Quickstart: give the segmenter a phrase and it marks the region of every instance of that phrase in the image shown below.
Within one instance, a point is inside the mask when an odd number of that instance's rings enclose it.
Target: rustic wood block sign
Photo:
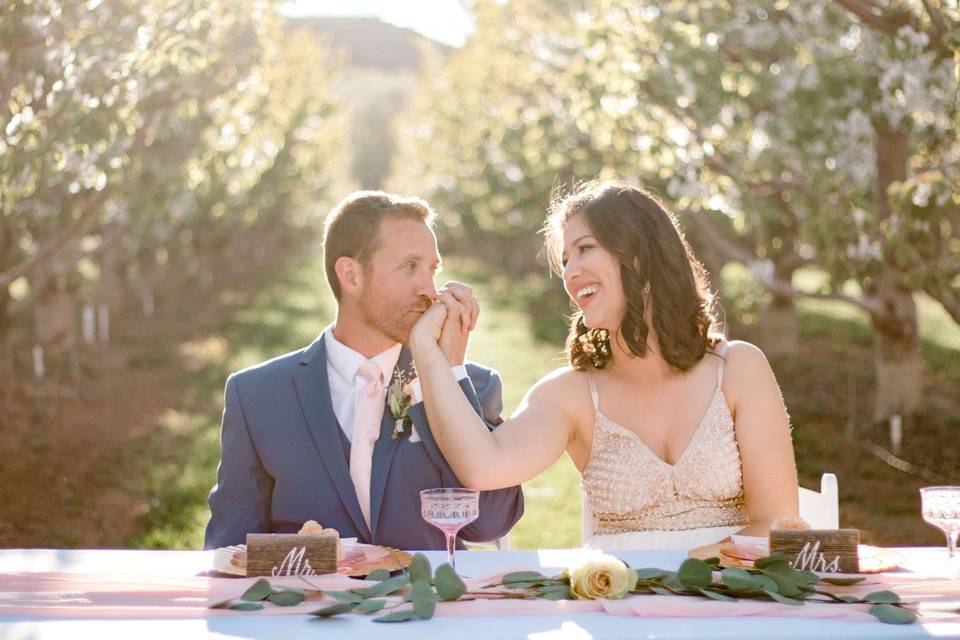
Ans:
[[[770,553],[780,553],[788,556],[794,569],[821,572],[859,573],[858,553],[859,533],[858,529],[832,529],[830,530],[771,530],[769,536]]]
[[[247,534],[246,540],[247,552],[246,576],[307,576],[337,572],[337,536],[321,535],[275,534]]]

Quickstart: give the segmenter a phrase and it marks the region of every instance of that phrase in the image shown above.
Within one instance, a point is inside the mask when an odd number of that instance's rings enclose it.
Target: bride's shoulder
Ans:
[[[563,366],[546,374],[536,383],[531,391],[559,402],[567,401],[581,394],[589,394],[588,378],[586,373],[575,369],[569,366]]]
[[[726,349],[724,356],[728,366],[737,364],[748,367],[757,363],[766,363],[766,357],[761,349],[752,343],[740,340],[730,340],[724,342]]]
[[[744,341],[735,340],[726,342],[727,348],[724,357],[725,363],[724,378],[725,388],[733,390],[738,388],[749,389],[758,382],[772,375],[771,367],[763,351],[754,344]]]

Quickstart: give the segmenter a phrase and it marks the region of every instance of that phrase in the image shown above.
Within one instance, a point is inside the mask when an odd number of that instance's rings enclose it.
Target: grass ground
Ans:
[[[927,386],[932,403],[945,408],[942,414],[926,417],[908,433],[905,454],[919,464],[911,474],[899,471],[857,444],[867,439],[885,445],[884,436],[863,425],[852,433],[846,426],[851,405],[863,416],[870,414],[870,335],[864,316],[847,305],[803,301],[798,307],[806,352],[773,362],[791,411],[802,485],[817,487],[820,473],[831,470],[840,476],[843,524],[862,528],[864,540],[883,543],[939,543],[939,535],[921,522],[917,510],[916,487],[930,482],[920,475],[924,469],[953,482],[960,453],[949,445],[933,455],[941,438],[956,438],[958,405],[951,395],[960,379],[960,331],[930,301],[920,300],[925,356],[931,373]],[[222,323],[210,327],[209,334],[182,347],[193,356],[190,390],[179,410],[167,412],[161,435],[143,451],[144,468],[152,470],[143,488],[151,497],[151,508],[140,518],[141,533],[128,540],[132,546],[199,547],[207,514],[205,496],[215,477],[222,386],[227,373],[309,343],[333,317],[334,307],[322,277],[320,263],[314,259],[272,284]],[[558,343],[548,344],[533,339],[529,315],[510,297],[509,290],[466,264],[454,264],[443,277],[460,277],[475,283],[483,308],[479,327],[471,343],[470,357],[499,370],[505,382],[505,415],[516,407],[525,391],[547,371],[563,364]],[[580,543],[578,474],[566,456],[525,486],[526,514],[510,535],[513,548],[541,548],[574,546]],[[860,391],[854,398],[849,397],[851,387]],[[741,330],[749,340],[750,328]]]

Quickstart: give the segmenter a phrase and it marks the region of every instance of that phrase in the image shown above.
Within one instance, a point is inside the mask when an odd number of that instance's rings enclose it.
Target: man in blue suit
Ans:
[[[406,549],[444,549],[444,535],[421,518],[419,491],[430,488],[462,486],[434,442],[415,383],[405,421],[394,416],[398,395],[387,390],[414,375],[408,347],[410,328],[438,296],[433,280],[441,265],[432,224],[435,214],[424,201],[380,192],[356,192],[339,204],[328,217],[324,235],[325,271],[338,305],[337,318],[310,346],[231,375],[226,384],[218,480],[209,497],[211,518],[206,529],[205,548],[243,543],[247,533],[295,533],[307,519],[364,542]],[[478,306],[468,286],[449,282],[442,290],[449,292],[460,306],[461,314],[452,313],[439,340],[464,394],[492,429],[501,421],[501,384],[496,372],[464,360],[468,336],[475,324]],[[461,538],[473,541],[493,540],[506,534],[523,514],[523,498],[520,486],[481,493],[479,518],[461,531]]]

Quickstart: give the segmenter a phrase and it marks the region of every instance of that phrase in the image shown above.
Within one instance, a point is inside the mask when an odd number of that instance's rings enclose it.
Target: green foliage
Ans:
[[[229,609],[239,611],[258,611],[264,608],[263,602],[267,601],[277,606],[286,607],[299,605],[307,598],[308,594],[317,596],[321,593],[316,590],[305,590],[286,587],[274,588],[266,578],[260,578],[253,584],[237,599],[230,599],[215,603],[209,606],[210,609]]]
[[[941,27],[960,19],[955,6],[942,2],[897,6],[896,15],[866,22],[842,4],[757,0],[747,3],[666,1],[652,6],[624,0],[587,5],[546,0],[515,3],[477,2],[477,33],[444,64],[426,70],[401,133],[394,185],[426,195],[438,208],[447,245],[493,264],[513,277],[544,270],[535,235],[555,188],[593,177],[622,177],[660,193],[676,212],[700,258],[716,274],[729,261],[748,265],[754,285],[729,297],[752,322],[772,298],[787,311],[794,296],[828,296],[868,311],[877,340],[893,345],[917,334],[911,292],[923,291],[940,302],[955,324],[960,320],[960,144],[955,133],[960,123],[960,94],[955,90],[959,59]],[[914,412],[921,398],[904,386],[878,392],[877,419],[892,411]],[[794,285],[793,274],[803,266],[815,266],[829,277],[814,292]],[[876,350],[879,366],[914,363],[886,347]],[[554,326],[549,314],[533,313],[534,323]],[[921,372],[914,364],[907,375],[915,381]]]
[[[0,248],[0,333],[10,319],[29,310],[55,280],[80,297],[97,294],[115,306],[125,293],[126,281],[151,289],[166,281],[226,270],[234,274],[245,265],[266,261],[269,253],[303,247],[304,229],[317,228],[317,212],[346,169],[338,154],[342,139],[329,87],[336,65],[311,36],[295,33],[281,39],[278,3],[271,0],[193,2],[110,0],[92,5],[43,1],[12,4],[0,16],[0,54],[5,72],[0,94]],[[11,302],[5,294],[11,282],[18,282],[18,298]]]
[[[650,594],[704,597],[725,602],[736,602],[737,598],[767,599],[790,606],[803,606],[805,600],[840,604],[859,603],[874,604],[869,612],[883,622],[899,624],[913,622],[915,615],[894,592],[887,591],[875,592],[861,598],[834,595],[816,588],[821,579],[813,572],[793,570],[785,556],[775,555],[755,561],[755,569],[724,568],[719,582],[713,581],[713,574],[719,568],[717,558],[706,561],[691,558],[684,561],[676,572],[647,568],[636,570],[637,581],[630,593],[635,595]],[[344,591],[325,591],[324,596],[341,601],[313,611],[310,615],[325,618],[352,612],[370,614],[389,609],[389,613],[374,619],[375,622],[402,622],[416,619],[427,620],[433,618],[438,601],[455,601],[470,593],[462,580],[447,563],[441,564],[434,575],[426,556],[417,553],[411,565],[417,569],[398,576],[382,578],[374,586]],[[485,596],[513,599],[572,599],[569,575],[565,572],[553,578],[536,571],[519,571],[506,574],[498,581],[486,586]],[[301,603],[308,593],[321,593],[296,589],[277,589],[261,578],[248,588],[238,601],[228,600],[214,604],[210,608],[227,608],[243,611],[262,610],[262,601],[269,601],[278,606],[293,606]],[[401,595],[400,601],[392,605],[382,596]],[[504,587],[503,591],[489,591],[495,587]]]
[[[730,602],[739,598],[768,599],[790,606],[803,606],[805,600],[835,604],[866,603],[875,604],[869,612],[883,622],[900,624],[914,621],[916,617],[913,611],[905,607],[897,594],[887,591],[875,592],[860,598],[849,596],[837,596],[814,586],[828,581],[811,572],[794,570],[790,565],[787,557],[776,554],[756,561],[753,569],[726,568],[721,571],[720,582],[713,581],[713,572],[718,569],[718,559],[703,561],[691,558],[684,561],[676,573],[655,569],[637,569],[638,581],[633,593],[641,594],[678,595],[697,596]],[[847,585],[861,582],[863,578],[846,581]]]

